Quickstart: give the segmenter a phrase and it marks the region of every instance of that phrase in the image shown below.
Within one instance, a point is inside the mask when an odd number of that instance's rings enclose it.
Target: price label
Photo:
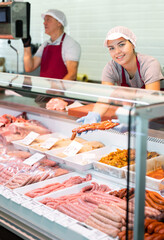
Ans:
[[[16,195],[11,198],[12,201],[17,203],[20,204],[22,203],[22,200],[20,196],[19,198],[18,194],[16,197]]]
[[[0,195],[6,188],[6,187],[2,185],[0,185]]]
[[[67,216],[64,214],[58,211],[54,211],[56,212],[53,212],[54,221],[59,222],[64,219],[67,219]]]
[[[48,138],[46,141],[41,144],[42,149],[43,148],[50,149],[58,140],[58,138]]]
[[[40,207],[32,209],[32,211],[41,216],[43,215],[42,210],[42,209],[43,208]]]
[[[72,156],[76,155],[76,153],[84,146],[82,144],[74,140],[75,141],[71,141],[73,142],[62,152],[67,156]]]
[[[107,236],[108,238],[107,234],[104,233],[98,230],[94,229],[90,237],[91,240],[98,240],[106,238],[104,239],[106,239]]]
[[[31,166],[35,163],[44,158],[45,158],[45,155],[40,153],[36,153],[34,154],[30,157],[26,159],[23,163],[24,163]]]
[[[81,234],[90,239],[89,237],[90,237],[93,231],[93,229],[86,225],[82,223],[78,222],[74,224],[69,227],[69,229],[71,229]]]
[[[63,226],[66,227],[67,227],[72,225],[76,223],[78,221],[74,219],[69,217],[65,217],[65,218],[59,220],[59,219],[54,220]]]
[[[10,199],[13,195],[13,193],[9,190],[4,190],[2,193],[2,194],[5,198]]]
[[[33,132],[31,132],[22,140],[20,142],[25,145],[30,145],[40,134],[37,133],[32,131]]]
[[[51,211],[53,210],[48,208],[44,206],[42,208],[43,217],[44,215],[45,217],[50,215],[51,217],[54,211],[54,208],[53,211]]]

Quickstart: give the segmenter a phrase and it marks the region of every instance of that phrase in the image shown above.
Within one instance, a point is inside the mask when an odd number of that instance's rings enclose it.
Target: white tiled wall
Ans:
[[[88,75],[89,79],[100,81],[102,69],[110,58],[109,54],[107,49],[103,47],[103,44],[106,34],[111,27],[118,25],[123,25],[132,29],[137,37],[137,51],[146,54],[156,57],[160,61],[162,68],[164,65],[164,0],[123,0],[77,0],[48,0],[44,1],[30,0],[31,6],[31,34],[33,43],[41,43],[49,37],[44,34],[43,21],[41,18],[41,13],[50,8],[56,8],[65,12],[68,20],[68,27],[64,30],[79,42],[81,46],[82,52],[79,68],[79,73],[84,73]],[[6,57],[6,67],[8,71],[16,71],[16,54],[9,46],[6,40],[0,39],[0,57]],[[19,71],[23,73],[23,49],[21,40],[12,40],[12,45],[19,51]]]

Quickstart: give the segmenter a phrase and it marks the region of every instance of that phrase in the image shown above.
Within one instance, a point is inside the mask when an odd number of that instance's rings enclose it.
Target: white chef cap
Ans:
[[[55,9],[50,9],[45,13],[41,14],[41,17],[44,19],[46,15],[47,15],[51,16],[57,20],[65,27],[67,24],[67,20],[65,15],[62,11]]]
[[[110,40],[114,40],[122,37],[126,39],[126,40],[130,40],[130,41],[136,48],[136,37],[134,33],[129,29],[123,26],[117,26],[113,28],[112,28],[107,34],[106,38],[104,42],[104,46],[107,47],[107,41]]]

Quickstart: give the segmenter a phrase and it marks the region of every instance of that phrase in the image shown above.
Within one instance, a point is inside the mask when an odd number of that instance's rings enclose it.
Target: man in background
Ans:
[[[27,39],[22,39],[24,47],[24,67],[26,72],[32,72],[40,66],[40,77],[63,79],[68,80],[76,80],[77,76],[78,65],[79,63],[81,51],[80,45],[71,37],[64,32],[64,28],[67,24],[66,16],[63,12],[56,9],[51,9],[41,15],[44,20],[45,33],[50,36],[50,39],[42,44],[37,51],[34,56],[32,56],[31,49],[31,39],[30,35]]]

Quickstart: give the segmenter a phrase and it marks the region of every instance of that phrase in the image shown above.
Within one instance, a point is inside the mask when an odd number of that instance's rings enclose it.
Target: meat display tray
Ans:
[[[93,168],[93,162],[97,160],[97,156],[101,153],[98,152],[104,151],[102,150],[106,147],[101,147],[103,148],[93,150],[91,151],[86,152],[77,154],[74,156],[67,157],[63,158],[58,156],[58,154],[64,153],[62,152],[67,148],[62,148],[54,150],[47,151],[45,154],[46,154],[48,159],[53,160],[57,162],[66,164],[66,166],[70,167],[76,170],[81,171],[89,170],[89,169]]]
[[[125,178],[125,173],[124,169],[127,167],[118,168],[114,166],[108,165],[104,163],[99,162],[100,159],[104,156],[114,151],[117,151],[115,150],[119,147],[113,146],[107,146],[100,150],[97,154],[97,161],[95,161],[93,162],[93,166],[94,170],[98,171],[102,173],[108,174],[114,177],[121,178]],[[120,146],[119,149],[121,149]]]
[[[164,164],[164,155],[159,155],[161,156],[155,157],[146,161],[146,172],[149,172],[155,170],[163,164]],[[155,190],[159,190],[157,191],[164,189],[164,183],[162,185],[162,181],[164,182],[164,178],[162,179],[157,179],[147,176],[146,177],[146,187]],[[130,166],[130,181],[134,183],[135,181],[135,175],[136,177],[135,168],[135,164]],[[127,166],[125,169],[125,176],[127,179]]]
[[[59,133],[55,132],[56,133],[48,134],[40,135],[36,140],[39,139],[40,139],[41,142],[39,143],[35,143],[35,140],[33,142],[29,145],[22,144],[21,140],[13,141],[12,142],[12,143],[16,149],[22,150],[25,151],[29,151],[33,154],[37,152],[42,153],[43,153],[48,150],[40,147],[39,149],[39,145],[45,141],[50,138],[55,138],[59,139],[66,138],[68,137]]]
[[[66,180],[70,178],[71,177],[78,176],[85,177],[85,175],[81,175],[75,172],[70,172],[70,173],[57,177],[56,177],[49,179],[45,180],[41,182],[36,183],[22,187],[15,189],[14,191],[18,193],[24,194],[28,192],[28,191],[32,191],[34,189],[40,188],[45,186],[49,184],[56,183],[58,182],[61,183]]]

